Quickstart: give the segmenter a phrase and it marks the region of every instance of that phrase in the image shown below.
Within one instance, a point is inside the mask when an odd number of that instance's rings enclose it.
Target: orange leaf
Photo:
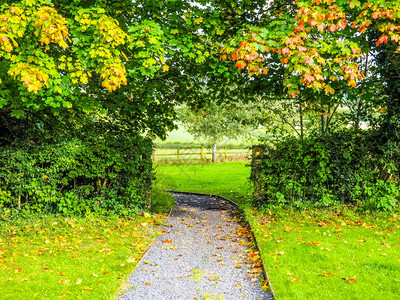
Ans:
[[[162,241],[165,243],[170,243],[174,242],[170,239],[166,239]]]
[[[324,276],[327,277],[328,277],[332,275],[332,273],[324,273],[320,274]]]
[[[293,278],[292,277],[291,282],[298,282],[301,280],[299,279]]]
[[[289,48],[283,48],[282,50],[282,54],[286,55],[284,54],[290,54],[291,52]]]
[[[151,285],[153,283],[147,282],[143,283],[146,285]]]
[[[349,282],[351,284],[356,282],[358,280],[354,278],[352,278],[348,280],[348,284]]]
[[[336,31],[336,29],[337,29],[335,25],[330,25],[328,28],[328,30],[332,32]]]
[[[320,242],[312,242],[311,245],[316,246],[316,245],[320,245],[322,243]]]

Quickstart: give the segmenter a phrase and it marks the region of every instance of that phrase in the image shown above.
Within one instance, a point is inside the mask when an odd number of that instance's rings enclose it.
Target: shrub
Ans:
[[[378,145],[372,132],[339,131],[326,137],[310,137],[302,140],[297,138],[290,138],[280,142],[273,146],[265,146],[265,153],[262,157],[262,162],[258,165],[257,170],[253,169],[252,175],[254,180],[262,180],[263,184],[262,196],[258,200],[258,204],[273,204],[278,205],[310,202],[322,206],[328,206],[343,203],[363,203],[366,208],[390,210],[396,205],[399,196],[398,187],[398,149],[390,144]],[[259,172],[259,178],[255,178]]]
[[[125,131],[101,133],[98,129],[91,131],[86,131],[84,137],[63,138],[56,142],[28,140],[13,143],[0,148],[0,207],[7,208],[23,208],[31,210],[59,212],[65,214],[82,214],[89,211],[112,210],[119,214],[127,214],[146,207],[152,176],[152,163],[151,156],[153,147],[150,139]]]

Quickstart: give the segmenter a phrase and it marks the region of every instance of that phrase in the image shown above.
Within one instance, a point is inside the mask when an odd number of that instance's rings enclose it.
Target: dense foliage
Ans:
[[[107,210],[122,214],[131,213],[144,208],[149,204],[150,190],[152,175],[152,141],[148,138],[143,138],[127,126],[116,120],[107,120],[101,115],[92,115],[91,118],[63,118],[75,126],[70,129],[65,128],[65,124],[53,122],[49,123],[31,116],[19,120],[20,129],[13,127],[15,136],[2,139],[3,145],[0,149],[0,206],[5,210],[16,208],[21,208],[26,211],[31,210],[53,212],[67,214],[84,214],[89,211],[102,211]]]
[[[384,145],[380,144],[374,133],[349,130],[344,130],[336,132],[324,137],[309,137],[302,140],[298,138],[289,138],[273,146],[267,147],[261,158],[262,162],[257,168],[261,173],[258,179],[263,181],[262,197],[258,200],[258,204],[265,204],[282,205],[287,204],[302,205],[311,203],[322,206],[327,206],[346,203],[359,204],[367,209],[375,209],[392,210],[396,204],[400,195],[398,187],[399,181],[399,150],[390,142]]]

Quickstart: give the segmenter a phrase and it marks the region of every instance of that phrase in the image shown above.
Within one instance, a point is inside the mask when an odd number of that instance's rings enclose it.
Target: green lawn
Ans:
[[[378,213],[366,215],[346,207],[340,207],[332,209],[312,209],[296,210],[290,209],[256,210],[248,206],[251,190],[247,180],[251,169],[244,164],[235,162],[223,164],[173,165],[158,165],[157,179],[168,189],[219,194],[237,201],[244,209],[247,219],[251,224],[262,251],[261,255],[267,267],[268,274],[278,299],[400,299],[400,216],[396,214]]]
[[[126,283],[127,276],[131,273],[155,235],[157,231],[153,224],[162,222],[161,217],[157,215],[152,216],[147,214],[129,219],[117,218],[84,218],[80,219],[45,216],[32,220],[20,220],[13,224],[13,220],[0,224],[0,299],[56,299],[60,298],[73,299],[114,299],[117,292],[129,287]]]
[[[229,198],[233,200],[243,201],[243,199],[250,198],[252,194],[251,184],[248,178],[250,174],[250,168],[246,162],[227,162],[229,163],[185,164],[156,164],[156,177],[159,182],[165,189],[203,193],[218,194]]]

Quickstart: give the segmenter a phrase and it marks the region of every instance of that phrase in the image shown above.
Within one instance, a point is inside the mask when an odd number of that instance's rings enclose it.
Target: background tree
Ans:
[[[254,131],[258,128],[255,122],[260,116],[260,107],[255,107],[253,103],[249,104],[245,104],[239,101],[229,105],[224,105],[212,100],[204,110],[195,111],[186,105],[179,108],[179,118],[184,128],[197,139],[203,139],[212,145],[212,161],[216,163],[217,157],[217,144],[226,138],[231,139],[241,139],[250,140],[256,137]]]

